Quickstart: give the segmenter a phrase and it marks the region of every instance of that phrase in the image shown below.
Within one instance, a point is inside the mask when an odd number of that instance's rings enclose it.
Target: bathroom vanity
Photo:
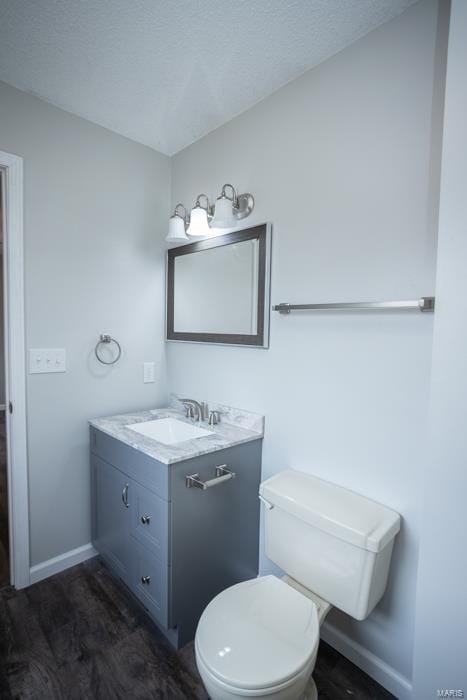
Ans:
[[[217,405],[222,418],[218,425],[195,423],[175,407],[93,420],[90,429],[92,492],[92,542],[107,564],[139,600],[172,644],[178,648],[192,640],[202,611],[213,597],[229,586],[256,576],[258,572],[259,523],[260,506],[258,492],[260,482],[263,417]],[[186,437],[195,426],[202,429],[200,437]],[[159,440],[147,436],[155,433]]]

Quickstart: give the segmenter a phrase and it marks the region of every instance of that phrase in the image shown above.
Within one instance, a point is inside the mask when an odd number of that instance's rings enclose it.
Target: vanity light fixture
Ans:
[[[187,232],[190,236],[197,237],[205,237],[210,235],[211,233],[209,226],[209,221],[212,217],[212,207],[210,207],[208,197],[204,194],[199,194],[196,200],[195,207],[191,209],[190,221]],[[206,201],[206,205],[202,207],[200,200],[203,197]]]
[[[183,204],[177,204],[169,221],[169,231],[165,241],[172,242],[187,242],[192,237],[209,237],[217,234],[212,229],[234,229],[238,221],[249,216],[253,210],[255,204],[253,194],[245,193],[238,195],[233,185],[227,183],[222,186],[221,195],[217,198],[215,206],[210,205],[207,194],[199,194],[189,216]],[[179,213],[179,208],[183,209],[183,214]],[[201,204],[202,199],[206,202]]]
[[[188,219],[186,210],[183,204],[179,203],[175,206],[173,215],[169,218],[169,230],[165,241],[172,242],[186,242],[189,240],[186,232],[186,226],[188,223]],[[179,208],[183,209],[183,215],[177,212]]]
[[[231,184],[227,183],[222,186],[221,194],[216,201],[214,215],[210,225],[214,228],[231,228],[235,226],[237,221],[247,217],[253,211],[254,205],[254,199],[252,195],[248,193],[237,195],[235,188]],[[226,191],[228,187],[232,194],[229,196]]]

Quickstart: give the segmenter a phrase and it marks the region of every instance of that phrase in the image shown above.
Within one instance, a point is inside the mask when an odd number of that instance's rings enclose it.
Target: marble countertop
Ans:
[[[218,425],[212,426],[204,422],[199,423],[185,417],[184,413],[179,408],[180,404],[176,399],[172,399],[170,407],[166,408],[149,410],[89,420],[90,425],[158,461],[165,464],[170,464],[217,451],[262,438],[264,433],[264,417],[257,414],[251,413],[219,404],[210,404],[211,410],[218,410],[221,414],[221,420]],[[139,434],[126,426],[134,424],[169,417],[209,430],[213,434],[184,441],[174,445],[168,445]]]

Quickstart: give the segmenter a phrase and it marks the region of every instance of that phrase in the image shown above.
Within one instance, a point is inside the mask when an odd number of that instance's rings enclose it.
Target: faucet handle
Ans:
[[[184,404],[185,406],[185,414],[187,418],[194,418],[194,413],[193,406],[190,404]]]
[[[217,425],[220,421],[220,415],[219,411],[213,410],[209,412],[209,425]]]

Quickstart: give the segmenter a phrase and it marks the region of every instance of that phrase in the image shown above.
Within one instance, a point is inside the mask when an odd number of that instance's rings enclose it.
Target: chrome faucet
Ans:
[[[186,398],[179,398],[180,402],[183,403],[187,410],[186,416],[193,418],[198,422],[202,421],[207,420],[209,414],[208,405],[204,402],[200,403],[192,399]]]

